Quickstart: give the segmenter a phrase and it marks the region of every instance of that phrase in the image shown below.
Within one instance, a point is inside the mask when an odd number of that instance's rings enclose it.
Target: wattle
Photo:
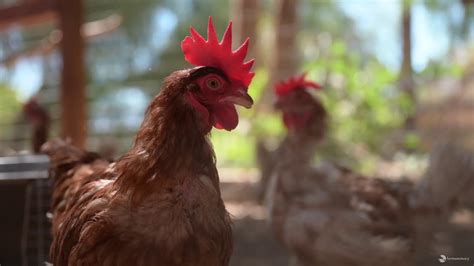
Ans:
[[[218,128],[219,129],[224,129],[229,131],[235,129],[237,126],[239,121],[238,116],[238,114],[234,105],[232,104],[222,104],[220,105],[212,106],[211,114],[213,122],[214,127]]]

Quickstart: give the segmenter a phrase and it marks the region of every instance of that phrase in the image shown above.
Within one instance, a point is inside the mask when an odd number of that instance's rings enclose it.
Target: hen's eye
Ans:
[[[221,85],[220,81],[218,79],[214,78],[211,78],[206,81],[206,83],[207,87],[213,90],[219,89]]]

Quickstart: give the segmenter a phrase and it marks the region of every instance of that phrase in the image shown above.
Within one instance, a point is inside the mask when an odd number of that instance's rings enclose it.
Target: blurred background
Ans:
[[[234,23],[234,47],[247,37],[251,38],[251,57],[257,58],[255,68],[256,75],[249,91],[256,102],[254,109],[240,110],[240,125],[232,133],[213,130],[212,138],[221,175],[223,193],[229,209],[236,219],[237,244],[233,265],[286,265],[287,257],[284,250],[274,242],[265,224],[265,211],[252,194],[259,179],[255,156],[255,141],[265,138],[269,144],[277,143],[285,133],[279,114],[273,110],[273,84],[292,75],[307,72],[309,78],[321,84],[325,88],[317,93],[330,114],[330,130],[318,154],[318,159],[332,160],[368,175],[382,175],[388,178],[406,177],[417,179],[427,165],[427,155],[437,141],[450,139],[474,150],[474,0],[359,0],[233,0],[227,1],[193,0],[94,0],[73,1],[30,0],[0,0],[0,156],[33,153],[36,138],[70,136],[76,145],[99,152],[109,158],[117,158],[129,148],[147,105],[158,92],[163,78],[173,71],[188,67],[179,47],[191,24],[200,32],[205,32],[208,16],[213,16],[217,31],[220,36],[231,19]]]

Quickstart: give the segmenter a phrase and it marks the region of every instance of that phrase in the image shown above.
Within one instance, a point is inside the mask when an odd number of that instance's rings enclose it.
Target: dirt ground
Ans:
[[[289,265],[289,254],[274,238],[267,221],[267,216],[265,208],[256,201],[256,181],[252,178],[245,178],[237,181],[233,178],[231,178],[221,183],[222,194],[226,203],[227,208],[233,217],[234,223],[234,237],[235,241],[234,252],[231,262],[231,266],[284,266]],[[442,240],[434,253],[439,255],[428,255],[416,264],[421,266],[450,265],[469,266],[474,265],[474,216],[473,212],[463,211],[455,215],[452,222],[451,230],[445,234],[438,236]],[[470,261],[449,261],[443,264],[438,261],[440,254],[444,254],[449,257],[469,257]]]
[[[233,218],[234,226],[234,253],[231,262],[231,266],[284,266],[288,265],[289,257],[286,251],[274,238],[269,226],[265,208],[256,201],[256,187],[254,182],[226,182],[221,185],[224,199],[226,202],[226,206]]]

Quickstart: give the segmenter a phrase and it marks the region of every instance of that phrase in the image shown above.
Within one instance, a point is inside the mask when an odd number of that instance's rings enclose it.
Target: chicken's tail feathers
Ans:
[[[78,165],[82,164],[86,164],[94,161],[100,158],[98,154],[81,150],[71,144],[69,140],[53,139],[43,144],[41,148],[41,152],[49,156],[50,162],[49,170],[50,172],[50,176],[56,181],[62,177],[66,174],[72,169]]]
[[[437,146],[431,155],[429,165],[414,195],[414,201],[417,206],[433,207],[445,211],[453,210],[456,207],[462,207],[463,202],[472,202],[474,207],[474,196],[470,193],[474,191],[474,153],[456,145],[446,143]]]
[[[72,145],[70,140],[57,139],[53,139],[45,143],[41,148],[41,152],[49,156],[51,165],[56,166],[68,164],[74,164],[78,162],[85,163],[91,162],[95,160],[100,158],[100,155],[96,153],[84,151]]]
[[[94,170],[92,166],[102,163],[100,167],[104,168],[108,166],[108,162],[100,159],[99,155],[95,153],[85,151],[73,146],[68,140],[54,139],[43,144],[41,152],[49,156],[50,161],[49,170],[49,174],[53,183],[51,203],[51,218],[53,222],[53,232],[56,225],[57,226],[60,219],[56,219],[55,216],[60,216],[65,211],[65,199],[73,197],[73,192],[93,178],[91,174]]]

